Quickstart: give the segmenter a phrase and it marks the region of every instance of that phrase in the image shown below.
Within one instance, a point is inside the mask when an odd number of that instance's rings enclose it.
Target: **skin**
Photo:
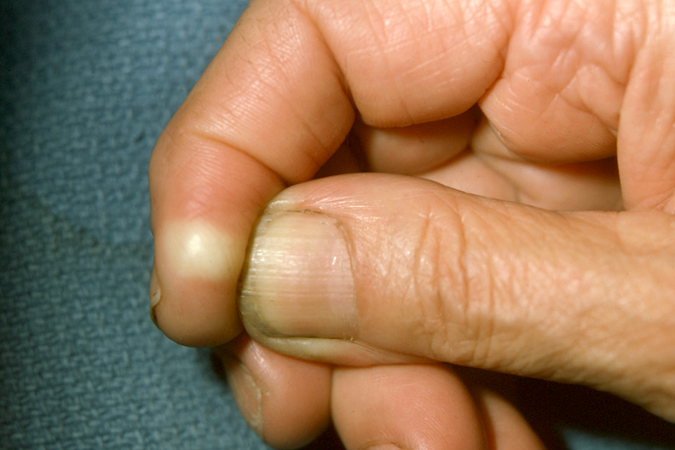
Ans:
[[[155,260],[150,294],[153,319],[166,336],[184,345],[217,347],[242,412],[254,429],[274,447],[293,448],[313,440],[331,419],[348,449],[387,443],[403,448],[541,448],[541,443],[513,406],[488,385],[468,385],[444,362],[586,385],[620,395],[669,420],[675,420],[675,303],[675,220],[675,97],[674,12],[668,1],[477,0],[473,1],[310,0],[258,1],[253,2],[158,141],[151,160],[150,173]],[[301,333],[270,333],[271,325],[283,324],[287,314],[258,297],[244,294],[238,306],[238,282],[243,269],[244,289],[255,258],[245,266],[249,237],[266,205],[281,192],[266,213],[307,210],[324,215],[346,234],[356,310],[342,339],[317,339],[325,329],[321,314],[293,324]],[[347,175],[306,182],[316,177],[367,170],[399,175]],[[267,295],[289,290],[281,286],[264,286]]]

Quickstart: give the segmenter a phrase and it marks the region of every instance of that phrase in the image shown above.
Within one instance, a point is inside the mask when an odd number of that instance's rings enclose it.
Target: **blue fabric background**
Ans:
[[[207,351],[183,348],[165,339],[148,318],[147,291],[152,256],[147,169],[150,152],[161,130],[192,87],[246,5],[244,0],[0,0],[0,448],[129,448],[268,449],[245,425],[224,382],[214,372]],[[675,428],[622,405],[608,409],[598,408],[606,399],[591,400],[591,420],[566,417],[559,426],[570,447],[581,449],[675,448],[668,435]],[[626,424],[639,417],[640,426],[614,437],[616,429],[595,425],[595,414],[612,423],[619,415]]]

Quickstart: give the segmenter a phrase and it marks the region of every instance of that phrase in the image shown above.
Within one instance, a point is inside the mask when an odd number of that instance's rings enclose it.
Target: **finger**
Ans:
[[[675,32],[675,28],[669,19],[672,15],[672,10],[660,11],[657,7],[648,11],[651,34],[648,46],[639,54],[632,70],[631,80],[626,89],[620,122],[618,150],[619,162],[626,205],[631,208],[642,209],[659,209],[675,215],[675,114],[672,105],[675,100],[675,85],[667,80],[672,79],[675,57],[670,50]]]
[[[497,134],[494,127],[484,119],[479,125],[471,140],[471,148],[476,155],[477,165],[481,166],[483,176],[473,179],[480,185],[480,178],[485,178],[487,182],[495,175],[512,187],[512,196],[506,199],[547,209],[558,210],[620,210],[624,206],[616,159],[612,158],[575,162],[564,164],[551,164],[531,162],[510,152],[501,138]],[[454,188],[453,181],[456,176],[457,169],[449,165],[437,170],[433,179]]]
[[[522,198],[521,192],[518,186],[488,165],[480,156],[475,153],[467,151],[459,155],[448,164],[422,174],[420,177],[430,180],[463,192],[499,200],[516,201]]]
[[[338,368],[333,372],[332,415],[336,429],[347,449],[388,448],[410,449],[435,448],[488,449],[481,418],[471,395],[462,382],[448,367],[437,365],[398,365],[360,368]]]
[[[157,325],[171,338],[185,345],[206,346],[221,344],[235,337],[241,330],[236,307],[236,287],[251,226],[266,202],[287,184],[310,179],[340,145],[350,128],[354,113],[343,88],[340,73],[314,25],[290,2],[254,2],[158,141],[150,163],[150,182],[155,253],[153,312]]]
[[[483,7],[477,16],[459,3],[439,3],[437,15],[429,16],[424,3],[401,3],[398,10],[389,2],[263,2],[254,2],[158,141],[149,166],[155,258],[152,306],[154,320],[169,337],[185,345],[205,346],[224,343],[241,332],[235,305],[236,285],[250,228],[262,205],[285,185],[310,179],[346,138],[354,117],[352,102],[369,122],[384,125],[403,125],[456,115],[471,107],[495,79],[501,67],[501,53],[507,41],[506,32],[498,25],[508,16],[504,6],[495,10]],[[477,34],[480,29],[483,37],[479,44],[466,38]],[[381,47],[381,36],[396,38]],[[367,50],[382,50],[367,58]],[[423,71],[434,76],[420,77]]]
[[[245,334],[230,343],[214,349],[215,354],[222,360],[228,382],[238,405],[249,426],[266,442],[276,448],[297,448],[310,442],[322,433],[328,425],[330,417],[331,369],[326,365],[299,360],[275,353],[250,340]]]
[[[353,104],[367,125],[382,127],[403,126],[450,118],[466,111],[478,101],[506,141],[514,141],[513,151],[540,160],[594,159],[609,152],[606,128],[613,125],[602,117],[619,117],[616,83],[612,77],[590,78],[593,92],[604,93],[571,105],[562,101],[550,101],[541,121],[536,107],[529,116],[522,106],[532,102],[541,108],[548,104],[540,98],[558,99],[556,89],[566,86],[564,77],[580,66],[611,68],[621,76],[632,62],[633,46],[623,45],[615,53],[581,52],[614,42],[611,30],[616,18],[634,17],[612,8],[577,3],[564,9],[557,2],[529,3],[520,8],[517,1],[463,2],[393,2],[389,0],[351,1],[310,0],[289,2],[254,2],[158,141],[150,163],[153,232],[155,236],[155,270],[152,308],[157,325],[171,338],[186,345],[217,345],[235,337],[241,331],[235,308],[236,283],[250,228],[262,205],[285,185],[309,180],[345,139],[354,118]],[[567,23],[567,11],[579,15],[590,10],[599,26],[579,35],[565,28],[564,39],[558,39],[559,23]],[[577,54],[562,72],[528,73],[532,68],[546,69],[553,61],[533,56]],[[525,90],[529,75],[533,75],[542,89]],[[532,146],[526,142],[535,132],[540,136]],[[591,143],[580,147],[581,136]],[[509,102],[517,97],[521,108]]]
[[[472,110],[458,116],[436,122],[431,122],[399,128],[376,128],[367,126],[360,121],[356,123],[353,131],[356,136],[369,164],[369,169],[376,172],[390,173],[408,175],[419,175],[447,163],[459,154],[467,149],[475,124],[475,114]]]
[[[424,448],[459,448],[468,449],[515,450],[544,449],[543,444],[518,411],[507,401],[494,391],[478,388],[473,395],[469,392],[459,377],[448,366],[432,365],[398,365],[360,368],[339,368],[334,371],[332,397],[332,415],[337,431],[348,449],[376,448],[380,445],[391,445],[395,448],[407,449]]]
[[[320,178],[337,175],[360,172],[362,163],[357,154],[345,142],[340,147],[324,165],[319,169],[314,178]]]
[[[576,2],[538,3],[523,13],[510,37],[509,50],[500,79],[493,85],[480,102],[481,108],[507,150],[531,160],[562,163],[606,158],[615,154],[615,140],[613,132],[617,131],[624,89],[630,77],[630,70],[635,53],[646,30],[636,22],[644,11],[638,11],[634,4],[621,4],[600,1],[581,3]]]
[[[467,152],[454,160],[449,164],[422,175],[422,177],[465,192],[502,200],[507,200],[546,209],[559,211],[592,210],[621,210],[623,205],[621,188],[615,159],[560,165],[542,165],[525,161],[515,161]]]
[[[501,140],[496,136],[494,128],[484,120],[476,129],[476,111],[472,110],[459,116],[449,119],[401,128],[385,129],[369,127],[357,121],[353,131],[358,139],[358,146],[366,155],[370,171],[421,176],[462,191],[504,200],[508,200],[554,210],[616,210],[623,209],[621,187],[615,158],[564,164],[544,164],[527,161],[509,151]]]
[[[675,418],[675,358],[670,343],[675,334],[674,217],[659,212],[585,213],[559,213],[471,196],[425,181],[410,178],[369,174],[319,180],[287,189],[269,208],[258,226],[243,284],[240,307],[250,334],[271,348],[302,357],[349,364],[430,359],[565,382],[582,383],[623,396],[671,419]]]
[[[542,449],[546,448],[539,438],[516,408],[499,394],[489,389],[479,389],[476,395],[485,425],[489,449],[499,450]]]
[[[671,51],[675,28],[671,22],[672,11],[662,9],[659,3],[597,1],[593,2],[542,2],[523,9],[510,36],[509,50],[501,76],[489,89],[479,103],[495,134],[509,153],[532,161],[563,163],[603,159],[618,154],[624,201],[627,208],[658,209],[675,214],[675,116],[672,105],[675,100],[675,86],[671,82],[675,57]]]

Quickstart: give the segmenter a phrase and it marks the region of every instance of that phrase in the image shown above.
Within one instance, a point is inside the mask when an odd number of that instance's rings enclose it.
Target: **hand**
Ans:
[[[154,318],[168,337],[186,345],[223,345],[242,332],[237,306],[237,283],[253,223],[270,199],[287,186],[310,180],[333,154],[348,161],[357,149],[372,170],[419,175],[468,193],[410,177],[357,175],[316,180],[287,190],[269,206],[258,227],[243,281],[241,307],[249,334],[268,347],[300,357],[342,364],[444,361],[492,370],[584,384],[622,396],[675,421],[673,214],[675,208],[672,19],[674,13],[659,2],[398,2],[389,1],[254,2],[161,137],[153,154],[150,171],[156,257],[151,291]],[[273,353],[246,340],[228,351],[244,363],[250,362],[247,375],[233,368],[234,378],[244,381],[255,372],[258,390],[234,382],[242,404],[243,392],[314,392],[297,398],[283,417],[299,417],[307,412],[327,420],[330,394],[334,400],[355,391],[364,395],[350,405],[361,414],[374,390],[356,389],[371,370],[391,370],[390,384],[385,383],[380,396],[390,410],[407,417],[394,395],[401,370],[444,371],[443,382],[429,382],[433,393],[425,402],[463,414],[480,429],[495,415],[464,401],[432,401],[461,383],[445,366],[386,366],[378,369],[343,369],[354,376],[340,385],[340,371]],[[273,427],[280,405],[258,411],[253,422],[263,420],[265,438],[297,443],[323,425],[317,423],[295,432]],[[353,428],[345,411],[333,410],[333,419],[346,442]],[[374,424],[387,424],[395,415],[369,416],[368,436],[384,435]],[[294,262],[293,270],[267,263],[271,259]],[[457,435],[478,440],[469,427],[460,427]],[[595,212],[547,212],[546,210],[594,210]],[[518,420],[514,409],[502,417]],[[317,247],[331,250],[330,259]]]

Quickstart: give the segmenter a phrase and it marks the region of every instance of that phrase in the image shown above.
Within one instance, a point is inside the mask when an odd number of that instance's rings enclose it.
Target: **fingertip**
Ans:
[[[242,415],[249,426],[258,436],[263,437],[263,417],[262,410],[263,398],[265,394],[261,382],[244,363],[226,352],[221,351],[216,353],[223,365],[227,382],[231,389],[236,402]]]
[[[268,350],[250,339],[245,333],[226,345],[215,348],[214,352],[222,361],[230,388],[242,414],[251,428],[266,442],[275,448],[298,448],[311,442],[327,428],[329,421],[331,374],[331,366],[290,358]]]
[[[484,420],[491,444],[491,448],[502,450],[542,450],[546,448],[539,437],[526,420],[514,406],[501,396],[488,389],[480,389],[477,396],[483,411]]]
[[[219,345],[236,337],[242,330],[236,306],[237,281],[243,264],[246,245],[246,236],[235,237],[221,231],[215,226],[204,221],[184,221],[165,225],[156,233],[155,246],[156,256],[151,283],[151,314],[154,322],[169,338],[182,345],[200,347]]]
[[[445,448],[486,449],[486,440],[481,418],[471,395],[460,379],[447,365],[393,365],[362,368],[335,368],[333,380],[332,412],[335,426],[347,448],[377,448],[381,445],[395,445],[388,448]]]

